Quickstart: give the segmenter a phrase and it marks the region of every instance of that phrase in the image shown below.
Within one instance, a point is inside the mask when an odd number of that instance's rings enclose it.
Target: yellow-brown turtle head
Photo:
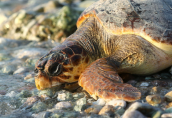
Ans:
[[[88,64],[89,60],[89,59],[84,50],[77,42],[70,41],[66,41],[61,45],[54,48],[47,54],[38,60],[35,66],[35,73],[37,73],[37,75],[35,77],[35,82],[37,89],[41,90],[44,89],[49,88],[60,85],[66,83],[73,83],[78,81],[80,75],[84,70]]]

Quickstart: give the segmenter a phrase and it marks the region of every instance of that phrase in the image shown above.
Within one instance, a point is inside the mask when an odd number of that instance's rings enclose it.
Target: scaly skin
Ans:
[[[102,30],[101,26],[94,24],[98,24],[96,20],[93,16],[80,28],[64,42],[58,47],[53,48],[49,53],[41,58],[36,65],[36,69],[38,72],[38,74],[35,78],[36,85],[39,90],[43,89],[48,88],[66,83],[75,83],[79,80],[79,85],[83,87],[87,92],[95,98],[97,96],[106,100],[115,99],[123,99],[127,101],[133,101],[141,98],[141,93],[135,88],[128,84],[124,84],[118,74],[119,73],[127,73],[144,75],[154,73],[166,68],[172,64],[172,58],[161,50],[139,36],[131,34],[125,35],[106,35],[109,33],[105,30]],[[96,40],[99,43],[95,44]],[[69,87],[69,89],[75,89],[70,87]],[[163,60],[169,60],[167,61],[161,61]],[[85,32],[82,34],[83,30]],[[102,58],[98,60],[98,58]],[[91,65],[88,67],[86,66]]]
[[[170,7],[165,6],[164,1],[159,0],[155,4],[154,0],[146,0],[142,1],[138,0],[131,1],[125,0],[101,0],[96,3],[85,10],[77,22],[78,30],[70,36],[58,47],[56,47],[38,61],[35,67],[38,74],[35,78],[36,85],[38,89],[43,89],[48,88],[66,83],[76,84],[79,78],[79,85],[83,87],[89,94],[96,98],[97,96],[106,100],[117,99],[123,99],[127,101],[134,101],[141,98],[141,93],[135,88],[128,84],[124,84],[118,73],[128,73],[142,75],[146,75],[154,73],[166,68],[172,65],[172,38],[171,34],[172,30],[167,21],[171,21],[172,17],[170,13]],[[167,8],[163,10],[164,15],[156,9],[152,9],[152,5],[154,5],[158,8],[161,7]],[[165,1],[170,3],[172,1]],[[143,8],[144,12],[141,12]]]
[[[128,101],[134,101],[141,98],[141,94],[138,89],[129,84],[123,84],[123,81],[114,68],[108,64],[107,59],[103,58],[101,58],[92,63],[81,75],[78,84],[83,87],[84,91],[85,90],[96,99],[97,97],[97,96],[104,99],[104,100],[121,99]],[[95,71],[92,71],[93,70]]]
[[[62,45],[54,48],[47,54],[40,59],[37,62],[35,71],[38,73],[36,77],[35,78],[36,87],[40,90],[52,87],[57,86],[63,83],[73,83],[77,82],[81,73],[82,73],[89,63],[89,59],[88,55],[86,55],[85,51],[77,42],[71,41],[64,41]]]

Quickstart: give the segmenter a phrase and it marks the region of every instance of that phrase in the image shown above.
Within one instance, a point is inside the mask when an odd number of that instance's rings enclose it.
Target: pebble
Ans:
[[[58,5],[60,5],[58,1],[49,1],[45,7],[44,8],[44,12],[50,12],[57,8]]]
[[[23,67],[20,68],[13,72],[15,73],[12,74],[22,74],[30,71],[28,70],[30,69]]]
[[[44,94],[40,94],[42,95],[39,95],[42,101],[44,101],[51,100],[51,99],[48,95]]]
[[[114,107],[111,105],[106,105],[100,110],[99,115],[107,115],[112,117],[113,115],[114,117],[114,111],[115,113]]]
[[[170,90],[171,91],[172,91],[172,87],[168,89]]]
[[[79,7],[84,8],[84,9],[91,5],[92,4],[96,2],[94,0],[90,0],[88,1],[84,1],[79,4]]]
[[[150,89],[150,94],[154,95],[155,94],[159,94],[161,90],[161,88],[159,87],[152,87],[151,91]]]
[[[146,103],[145,103],[136,102],[132,104],[125,112],[138,110],[140,112],[146,116],[147,117],[153,117],[158,111],[158,113],[161,112],[160,108],[156,107],[154,107]],[[159,115],[161,115],[160,113]],[[159,117],[158,115],[157,117]]]
[[[15,97],[17,93],[18,92],[12,91],[8,93],[7,92],[6,96],[11,97]]]
[[[78,112],[65,112],[64,117],[65,118],[76,118],[78,116]]]
[[[31,79],[28,79],[25,81],[31,84],[35,85],[35,78],[29,78]]]
[[[165,95],[165,98],[167,102],[172,102],[172,91],[171,91],[169,92]]]
[[[172,113],[172,107],[169,108],[164,111],[166,113]]]
[[[161,109],[164,110],[168,108],[169,108],[168,105],[168,103],[163,100],[163,102],[158,106],[161,106]]]
[[[115,114],[119,114],[117,115],[122,116],[126,110],[122,107],[118,107],[120,108],[115,109]]]
[[[90,114],[92,115],[89,115],[85,118],[109,118],[111,117],[105,116],[103,116],[95,114]]]
[[[23,98],[31,97],[32,94],[31,93],[29,90],[23,90],[18,94],[17,95],[18,97]]]
[[[0,61],[10,60],[10,58],[11,58],[9,54],[7,53],[2,52],[1,54],[0,52]]]
[[[45,49],[39,48],[26,48],[24,49],[20,49],[13,52],[13,56],[17,58],[22,59],[24,57],[36,57],[36,56],[40,57],[45,54],[49,52]]]
[[[94,101],[95,103],[95,99],[93,98],[88,98],[87,101],[88,104],[92,104],[92,106]]]
[[[35,63],[38,61],[39,57],[29,57],[31,58],[27,58],[25,62],[28,66],[35,66]]]
[[[22,104],[21,100],[22,101],[23,100],[17,97],[12,97],[4,96],[0,96],[0,108],[1,112],[0,113],[3,111],[4,113],[6,110],[9,111],[10,114],[10,110],[11,111],[15,109],[18,109]]]
[[[79,111],[79,112],[83,111],[89,107],[85,104],[83,105],[75,105],[74,108],[75,111]]]
[[[106,103],[106,101],[100,98],[98,100],[92,103],[92,105],[97,105],[104,106]]]
[[[77,111],[82,111],[87,108],[87,101],[85,97],[83,98],[82,98],[78,100],[75,102],[77,104],[74,106],[74,110]]]
[[[4,73],[11,75],[10,74],[12,75],[16,69],[16,66],[14,65],[8,66],[10,65],[5,65],[7,66],[4,66],[1,72]]]
[[[166,108],[168,108],[172,107],[172,102],[168,103],[167,102]]]
[[[144,78],[146,79],[144,80],[150,80],[155,79],[149,76]]]
[[[148,87],[139,87],[139,89],[141,93],[142,97],[145,96],[147,96],[148,92],[149,94],[150,88]]]
[[[165,113],[161,115],[161,118],[172,118],[172,113]]]
[[[137,83],[138,82],[134,80],[130,80],[126,83],[133,85],[131,86],[135,86]]]
[[[123,116],[121,117],[124,118],[145,118],[147,117],[143,115],[143,114],[136,110],[132,111],[125,112]]]
[[[84,96],[84,98],[82,98],[76,101],[76,105],[83,105],[87,104],[87,100]]]
[[[90,107],[84,110],[84,112],[86,112],[88,114],[93,114],[91,113],[98,114],[103,107],[104,106],[98,105],[93,105],[95,106],[90,106]]]
[[[0,49],[4,50],[6,52],[5,55],[7,53],[8,54],[9,47],[10,48],[17,48],[17,47],[26,45],[30,42],[28,41],[14,40],[4,38],[0,37]]]
[[[168,87],[166,86],[168,86],[168,82],[163,80],[153,80],[153,82],[152,80],[150,84],[153,86]]]
[[[143,82],[139,85],[142,87],[148,87],[149,85],[149,83],[147,82]]]
[[[60,101],[67,101],[73,99],[73,97],[72,93],[65,91],[63,91],[63,90],[59,92],[58,95],[57,100]]]
[[[52,118],[61,118],[63,115],[63,113],[54,113],[56,114],[52,114],[51,117]]]
[[[2,90],[0,90],[0,95],[5,95],[6,93],[6,91]]]
[[[46,90],[42,90],[39,92],[39,96],[44,95],[48,95],[46,96],[52,97],[54,95],[52,89],[44,89]]]
[[[47,109],[47,105],[46,104],[42,102],[37,102],[39,103],[34,104],[32,108],[32,111],[35,113],[41,112]]]
[[[51,112],[50,112],[45,111],[41,112],[37,114],[31,115],[35,118],[49,118],[51,114]]]
[[[106,105],[111,105],[115,107],[121,107],[125,108],[126,106],[126,101],[122,100],[118,100],[114,99],[106,103]]]
[[[75,93],[73,96],[74,99],[78,99],[84,97],[86,95],[83,93]]]
[[[27,99],[21,107],[20,105],[20,108],[29,107],[33,105],[33,104],[39,100],[39,97],[35,96],[31,97],[27,98]]]
[[[160,96],[164,96],[170,91],[168,89],[164,88],[162,88],[160,92]]]
[[[24,80],[31,79],[29,78],[34,78],[35,74],[33,73],[28,74],[25,78],[24,76]]]
[[[71,109],[72,108],[72,104],[69,102],[60,102],[56,104],[55,107],[57,109]]]
[[[163,112],[162,111],[159,111],[155,112],[152,116],[152,118],[160,118],[160,116],[161,116]]]
[[[1,17],[0,21],[0,25],[5,21],[7,20],[7,16],[5,16],[5,14],[0,13],[0,17]]]
[[[70,4],[74,2],[74,0],[59,0],[59,2],[64,4],[65,3]]]
[[[154,106],[160,104],[161,102],[162,101],[160,96],[156,94],[157,95],[150,95],[146,96],[146,100],[149,104]]]

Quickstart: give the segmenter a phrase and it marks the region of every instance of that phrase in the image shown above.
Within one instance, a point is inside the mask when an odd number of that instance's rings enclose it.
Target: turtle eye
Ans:
[[[50,75],[56,75],[56,76],[60,74],[61,74],[62,70],[62,65],[58,63],[55,63],[51,65],[48,70]]]

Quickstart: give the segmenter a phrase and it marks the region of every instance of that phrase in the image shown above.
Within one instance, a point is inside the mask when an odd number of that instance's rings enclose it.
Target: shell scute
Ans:
[[[73,53],[72,49],[68,48],[66,48],[61,51],[66,52],[68,52],[66,54],[68,58],[69,58],[74,55],[74,51]]]
[[[79,64],[80,62],[81,64],[81,56],[79,55],[73,55],[75,56],[71,57],[71,61],[73,65],[74,66],[78,66]]]
[[[164,43],[168,45],[170,45],[172,41],[171,35],[172,25],[172,1],[166,0],[155,0],[157,1],[151,0],[100,0],[85,10],[82,14],[80,18],[82,21],[78,21],[79,23],[77,24],[83,24],[80,22],[82,22],[86,19],[90,17],[95,17],[101,26],[107,30],[107,32],[112,33],[117,35],[128,34],[135,34],[141,36],[147,40],[154,44],[158,47],[163,47],[154,43],[154,42],[159,43]],[[167,49],[162,49],[165,50],[169,50],[169,48]],[[145,38],[149,36],[149,39]]]
[[[69,47],[73,50],[73,52],[76,54],[82,54],[82,47],[81,47],[77,45],[73,45]]]

